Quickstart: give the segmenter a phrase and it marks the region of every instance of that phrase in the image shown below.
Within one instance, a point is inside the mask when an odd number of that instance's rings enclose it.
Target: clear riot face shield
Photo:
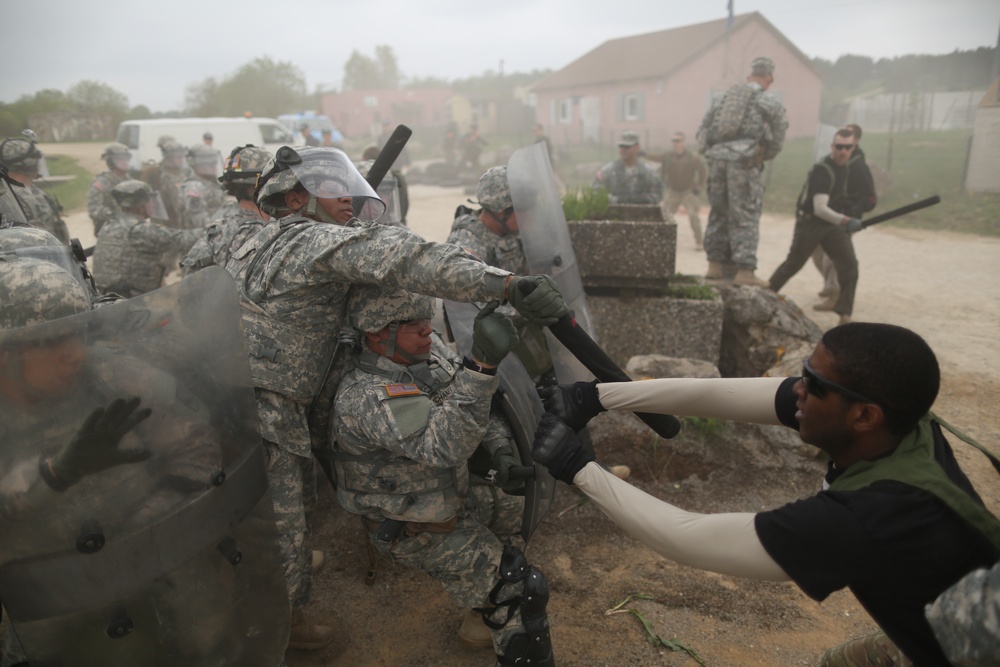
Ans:
[[[353,163],[343,151],[330,147],[314,147],[293,149],[283,146],[276,155],[276,163],[283,164],[292,171],[299,183],[312,195],[320,199],[338,199],[348,197],[352,199],[355,217],[363,221],[376,221],[386,212],[386,205]]]
[[[234,664],[271,667],[281,662],[287,642],[290,613],[276,538],[252,387],[241,334],[239,303],[231,277],[214,266],[169,287],[76,316],[0,332],[0,369],[6,380],[0,404],[0,589],[12,625],[32,665],[192,665],[203,667]],[[106,415],[116,400],[136,397],[150,416],[126,430],[117,448],[149,452],[146,460],[121,461],[80,436],[97,413]],[[43,464],[68,452],[69,446],[89,463],[78,465],[75,483],[52,486],[40,471]]]
[[[148,217],[158,221],[165,221],[169,220],[169,216],[162,198],[159,192],[154,191],[147,204]]]

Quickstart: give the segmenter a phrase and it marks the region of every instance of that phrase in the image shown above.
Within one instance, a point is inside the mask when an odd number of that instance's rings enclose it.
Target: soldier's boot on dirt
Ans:
[[[736,274],[733,283],[738,286],[754,286],[767,288],[769,286],[769,282],[756,276],[753,269],[739,269]]]
[[[829,298],[812,306],[813,310],[822,312],[829,311],[833,310],[837,302],[835,298]]]
[[[723,266],[721,262],[709,261],[708,269],[704,277],[709,280],[720,280],[724,279]]]
[[[312,550],[312,563],[311,568],[314,575],[320,571],[325,566],[325,554],[319,550]]]
[[[334,640],[334,632],[331,627],[319,624],[307,618],[302,608],[292,609],[289,648],[312,650],[324,648]]]
[[[459,639],[463,646],[472,649],[489,649],[493,648],[492,633],[483,621],[481,612],[471,610],[466,613],[458,633]]]

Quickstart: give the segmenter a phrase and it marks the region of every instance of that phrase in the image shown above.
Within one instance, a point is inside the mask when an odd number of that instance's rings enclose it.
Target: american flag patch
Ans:
[[[384,386],[386,392],[389,397],[393,397],[413,395],[417,395],[421,394],[420,389],[414,384],[393,384]]]

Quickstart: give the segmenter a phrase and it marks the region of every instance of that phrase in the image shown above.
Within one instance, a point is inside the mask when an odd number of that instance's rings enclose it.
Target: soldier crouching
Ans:
[[[519,463],[509,438],[489,437],[491,400],[498,387],[496,367],[518,340],[512,323],[495,311],[496,302],[482,309],[473,332],[472,358],[459,362],[430,327],[434,300],[400,291],[381,293],[367,287],[354,289],[349,307],[352,323],[364,338],[338,391],[333,422],[338,502],[347,510],[362,516],[375,549],[397,562],[419,569],[441,582],[456,601],[479,612],[490,631],[498,665],[517,664],[554,665],[547,616],[548,587],[543,573],[529,564],[520,548],[502,543],[467,502],[471,492],[469,460],[481,445],[485,447],[496,483],[503,489],[511,489],[510,469]]]

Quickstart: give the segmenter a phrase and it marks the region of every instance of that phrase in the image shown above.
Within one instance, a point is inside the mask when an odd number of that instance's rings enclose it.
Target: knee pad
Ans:
[[[549,591],[546,578],[542,572],[533,566],[528,566],[520,602],[522,630],[512,635],[504,648],[504,656],[498,656],[498,660],[501,665],[530,665],[534,667],[555,667],[546,608],[549,597]]]

